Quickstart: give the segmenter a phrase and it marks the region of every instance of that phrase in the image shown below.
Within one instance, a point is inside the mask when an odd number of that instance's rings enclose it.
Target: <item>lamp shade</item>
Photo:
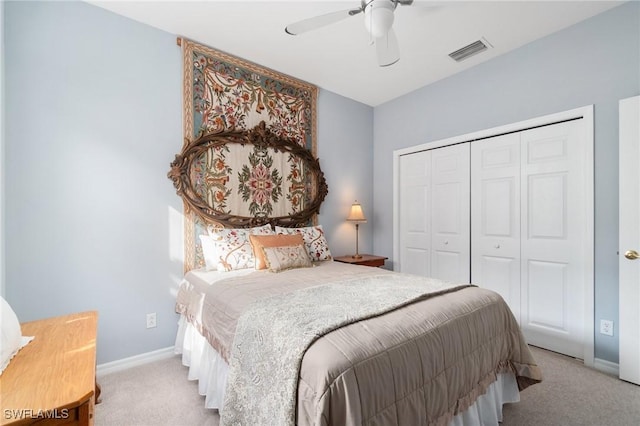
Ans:
[[[365,7],[365,25],[370,35],[374,38],[378,38],[386,36],[394,21],[394,4],[388,0],[373,0]]]
[[[347,219],[349,221],[365,223],[366,222],[366,218],[362,209],[362,207],[356,200],[352,205],[348,216]]]

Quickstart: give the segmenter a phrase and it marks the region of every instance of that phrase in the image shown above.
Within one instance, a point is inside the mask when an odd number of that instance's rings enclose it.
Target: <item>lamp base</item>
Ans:
[[[361,259],[363,256],[359,254],[355,254],[351,256],[353,259]]]

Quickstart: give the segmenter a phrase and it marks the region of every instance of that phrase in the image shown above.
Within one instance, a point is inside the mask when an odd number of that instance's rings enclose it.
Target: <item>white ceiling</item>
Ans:
[[[400,6],[396,9],[394,26],[400,46],[401,60],[390,67],[381,68],[376,65],[375,47],[369,45],[369,37],[365,29],[362,14],[302,35],[290,36],[284,32],[285,25],[320,14],[359,7],[360,0],[342,1],[237,1],[89,1],[96,5],[171,33],[182,36],[297,78],[371,106],[375,106],[473,66],[576,23],[623,3],[619,1],[448,1],[415,0],[412,6]],[[448,58],[449,53],[481,38],[485,38],[493,47],[460,63]]]

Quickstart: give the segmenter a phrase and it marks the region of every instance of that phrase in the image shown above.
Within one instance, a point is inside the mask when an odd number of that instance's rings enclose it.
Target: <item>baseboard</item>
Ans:
[[[120,371],[159,360],[169,358],[175,355],[174,346],[169,347],[149,352],[118,360],[98,365],[96,371],[96,375],[99,377],[108,374]]]
[[[619,376],[619,364],[605,360],[596,358],[594,360],[594,368],[600,371],[613,375],[617,377]]]

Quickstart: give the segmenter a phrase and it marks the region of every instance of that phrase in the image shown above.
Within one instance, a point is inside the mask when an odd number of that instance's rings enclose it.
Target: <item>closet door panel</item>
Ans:
[[[567,171],[557,173],[539,173],[528,176],[528,222],[527,236],[531,239],[536,239],[542,242],[567,241],[567,222],[568,216],[567,207]]]
[[[432,201],[431,205],[432,233],[431,276],[448,281],[466,283],[470,282],[470,224],[469,220],[470,208],[470,171],[469,167],[470,155],[470,144],[466,143],[431,150],[431,156]]]
[[[519,321],[521,299],[520,284],[520,134],[510,134],[473,142],[471,148],[471,240],[472,244],[471,277],[474,284],[496,291],[505,299],[515,316]]]
[[[567,264],[559,262],[546,262],[529,259],[527,268],[528,272],[528,282],[537,284],[528,288],[528,324],[563,332],[567,327],[568,319],[566,315],[569,310],[568,299]]]
[[[519,279],[514,281],[515,271],[519,271],[520,267],[518,258],[510,257],[503,255],[499,256],[481,255],[478,256],[474,255],[473,261],[475,278],[472,278],[472,282],[484,288],[490,289],[501,295],[509,305],[514,315],[518,319],[520,309],[519,304],[520,296]],[[484,284],[477,284],[481,281]]]
[[[430,264],[431,250],[431,220],[429,212],[429,207],[431,203],[431,180],[430,176],[431,156],[430,151],[424,151],[400,157],[400,255],[400,267],[398,271],[427,276],[431,274]]]
[[[585,171],[583,126],[580,119],[529,130],[522,132],[522,222],[521,235],[522,265],[521,284],[524,294],[521,325],[529,343],[579,358],[583,358],[584,302],[584,264],[586,243],[585,238],[586,210],[583,186]]]

